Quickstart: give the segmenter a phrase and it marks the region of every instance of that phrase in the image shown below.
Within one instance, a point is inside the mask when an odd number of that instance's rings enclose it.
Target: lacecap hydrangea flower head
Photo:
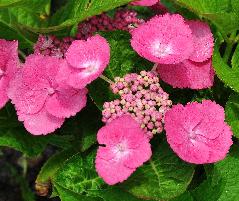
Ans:
[[[136,0],[130,3],[133,5],[138,6],[152,6],[160,1],[161,0]]]
[[[54,57],[39,55],[31,55],[27,57],[24,65],[18,72],[13,80],[11,81],[8,94],[17,111],[18,117],[19,120],[24,122],[25,127],[32,135],[44,135],[52,132],[61,126],[66,118],[73,116],[82,109],[86,105],[87,97],[86,98],[87,89],[76,89],[71,87],[64,82],[65,78],[59,79],[59,71],[68,64],[62,59]]]
[[[19,65],[18,52],[18,42],[16,41],[7,41],[3,39],[0,39],[0,109],[5,106],[6,103],[8,102],[9,98],[7,94],[7,91],[9,87],[9,83],[10,81],[14,76],[17,70]]]
[[[110,48],[108,43],[105,38],[104,38],[99,35],[94,35],[96,36],[91,37],[86,40],[77,40],[73,41],[73,42],[69,48],[66,53],[66,60],[68,64],[61,73],[67,77],[67,83],[74,88],[81,89],[101,75],[106,67],[109,63],[110,57]]]
[[[100,146],[97,152],[96,160],[95,162],[97,171],[99,175],[107,184],[112,185],[116,184],[125,180],[140,166],[145,162],[149,160],[152,154],[151,150],[151,146],[148,139],[138,123],[129,115],[124,115],[107,124],[98,131],[97,138],[99,144],[105,146]]]
[[[131,31],[132,35],[131,44],[134,50],[141,56],[147,59],[152,62],[156,63],[167,64],[174,64],[179,63],[189,58],[193,51],[193,41],[192,32],[189,26],[181,15],[177,14],[164,14],[166,15],[156,16],[152,18],[152,19],[136,28]]]
[[[194,103],[189,103],[185,106],[179,104],[172,107],[172,109],[167,112],[165,116],[165,128],[166,132],[167,140],[174,152],[182,159],[190,163],[198,164],[213,163],[224,159],[229,150],[232,143],[232,133],[230,127],[224,122],[225,118],[224,109],[219,105],[209,100],[205,100],[201,103],[193,102]]]
[[[201,89],[208,88],[213,86],[214,78],[215,73],[214,72],[212,64],[212,58],[211,60],[213,50],[214,42],[213,36],[211,32],[210,28],[206,23],[198,21],[186,21],[192,31],[193,41],[193,47],[194,51],[192,53],[189,58],[177,64],[159,64],[157,69],[161,79],[165,82],[171,85],[176,88],[182,88]]]

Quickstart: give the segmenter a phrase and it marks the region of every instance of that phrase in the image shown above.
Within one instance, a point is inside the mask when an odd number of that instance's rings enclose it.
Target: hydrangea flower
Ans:
[[[131,117],[127,115],[124,115],[114,120],[103,127],[98,131],[97,138],[99,144],[104,145],[99,147],[97,154],[95,163],[96,165],[96,169],[100,177],[102,177],[105,182],[110,185],[113,185],[117,183],[122,182],[128,178],[135,170],[145,162],[150,159],[151,155],[152,155],[151,148],[149,141],[145,135],[139,124]]]
[[[158,0],[136,0],[130,4],[133,4],[131,5],[140,6],[152,6],[160,1]]]
[[[165,118],[165,128],[166,132],[167,140],[171,147],[178,156],[182,159],[190,163],[201,164],[209,163],[213,163],[224,159],[229,150],[229,149],[232,144],[232,133],[229,126],[224,122],[225,118],[224,109],[219,105],[209,100],[205,100],[201,103],[193,102],[194,103],[189,103],[185,106],[179,104],[172,107],[172,109],[167,112]]]
[[[141,127],[146,133],[147,137],[152,138],[154,134],[161,133],[163,129],[164,115],[169,110],[172,103],[169,99],[169,95],[160,87],[159,80],[155,72],[151,72],[141,71],[140,74],[131,73],[126,75],[122,78],[116,77],[115,79],[115,83],[111,85],[113,93],[120,95],[120,98],[110,102],[105,102],[103,106],[105,108],[102,112],[103,117],[102,121],[108,123],[117,118],[123,115],[128,114],[132,116],[141,126]]]
[[[159,74],[161,79],[165,82],[171,85],[175,88],[182,88],[201,89],[208,88],[213,86],[214,78],[214,74],[215,76],[214,70],[212,66],[212,60],[210,59],[208,60],[200,63],[191,61],[190,60],[186,60],[178,64],[158,64],[157,70]]]
[[[0,39],[0,109],[5,106],[9,99],[7,92],[9,86],[9,82],[12,78],[17,70],[19,64],[18,55],[18,50],[17,52],[18,46],[18,42],[16,41],[7,41],[3,39]]]
[[[176,14],[170,15],[171,14],[166,14],[161,16],[156,16],[147,22],[132,30],[131,33],[132,35],[131,44],[134,50],[141,56],[155,63],[170,64],[174,64],[182,62],[184,60],[189,58],[193,51],[193,41],[192,32],[188,25],[185,23],[184,18],[180,15]]]
[[[68,65],[64,60],[53,57],[38,55],[31,55],[27,57],[22,69],[17,73],[15,78],[11,81],[8,94],[16,108],[19,120],[24,122],[24,125],[27,130],[34,135],[48,134],[61,126],[64,121],[64,119],[74,115],[82,109],[86,105],[87,97],[86,98],[87,91],[86,89],[78,90],[67,85],[64,81],[67,78],[62,78],[60,82],[56,79],[60,69]]]
[[[89,38],[86,41],[82,40],[77,40],[73,42],[67,51],[66,56],[66,60],[69,65],[68,70],[62,73],[68,74],[68,84],[75,88],[81,89],[83,88],[101,75],[106,67],[109,63],[110,57],[110,48],[108,42],[104,38],[99,35],[94,36]]]
[[[196,62],[201,62],[205,61],[210,58],[211,58],[213,52],[214,40],[213,35],[207,23],[199,21],[189,20],[191,21],[187,21],[187,23],[192,31],[193,39],[193,44],[194,50],[189,59]]]

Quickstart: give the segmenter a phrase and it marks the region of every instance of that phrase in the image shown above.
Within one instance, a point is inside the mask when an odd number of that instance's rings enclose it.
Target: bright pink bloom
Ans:
[[[167,140],[171,147],[178,156],[182,159],[188,162],[198,164],[213,163],[218,161],[224,159],[229,150],[229,149],[232,144],[232,133],[229,126],[224,122],[225,118],[224,109],[219,105],[209,100],[205,100],[201,103],[194,102],[192,103],[188,103],[185,107],[180,104],[173,106],[172,109],[167,112],[165,118],[165,128],[166,132]]]
[[[212,61],[210,58],[209,60],[201,63],[194,62],[189,60],[186,60],[178,64],[173,64],[169,65],[163,64],[158,64],[158,68],[157,69],[161,79],[165,82],[171,85],[176,88],[182,88],[201,89],[208,88],[213,86],[214,78],[214,73],[215,75],[212,65]]]
[[[210,58],[211,58],[213,52],[214,40],[213,35],[211,31],[209,26],[204,22],[199,21],[195,21],[191,20],[192,21],[187,21],[187,23],[192,31],[193,36],[194,50],[192,54],[189,58],[191,60],[197,62],[202,62]]]
[[[130,4],[133,4],[131,5],[140,6],[151,6],[159,2],[159,0],[136,0]]]
[[[78,40],[74,41],[67,51],[66,55],[66,59],[69,65],[69,73],[68,84],[73,87],[79,89],[83,88],[101,75],[106,67],[109,63],[110,57],[110,48],[108,42],[104,38],[99,35],[97,35],[87,39],[86,41],[82,40]]]
[[[96,158],[96,169],[100,177],[102,177],[107,184],[112,185],[125,180],[140,166],[145,162],[150,159],[151,155],[152,155],[151,148],[149,141],[141,129],[139,124],[131,117],[127,115],[124,115],[114,120],[103,127],[98,131],[97,137],[99,144],[104,145],[99,147]]]
[[[188,25],[185,22],[182,16],[177,14],[169,15],[171,14],[166,14],[162,16],[155,16],[149,21],[132,30],[131,34],[132,34],[131,44],[135,51],[141,56],[151,61],[156,63],[169,64],[173,64],[181,62],[189,57],[192,53],[193,49],[193,43],[192,32]]]
[[[35,135],[48,134],[61,126],[64,121],[64,119],[74,115],[82,109],[86,105],[87,97],[86,99],[87,89],[77,90],[65,84],[62,78],[60,83],[56,78],[60,69],[68,65],[64,60],[52,57],[39,55],[31,55],[26,58],[26,61],[23,67],[17,74],[14,80],[10,84],[9,91],[9,95],[18,112],[19,121],[24,121],[24,125],[29,132]]]
[[[7,41],[3,39],[0,39],[0,110],[6,104],[9,99],[7,93],[7,92],[9,85],[10,80],[12,79],[16,71],[19,64],[18,53],[17,48],[18,50],[18,42],[16,41]]]

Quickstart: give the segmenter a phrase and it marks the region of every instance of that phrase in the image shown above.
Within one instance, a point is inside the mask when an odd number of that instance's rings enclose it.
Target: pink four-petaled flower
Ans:
[[[141,166],[145,162],[150,159],[151,155],[151,147],[148,139],[144,133],[140,126],[133,118],[128,115],[124,115],[114,120],[103,127],[99,130],[97,135],[97,139],[100,144],[106,146],[100,146],[97,152],[96,161],[96,169],[100,177],[102,177],[107,184],[112,185],[121,182],[125,180],[135,171],[137,167]]]
[[[232,144],[232,133],[230,127],[224,122],[225,118],[224,109],[219,105],[214,102],[205,99],[202,103],[192,102],[194,103],[189,103],[185,106],[179,104],[172,107],[172,109],[167,112],[165,118],[165,128],[166,132],[167,140],[171,147],[178,156],[182,159],[190,163],[201,164],[209,163],[213,163],[218,161],[224,159],[229,150],[229,149]]]
[[[68,64],[63,59],[59,59],[54,57],[38,55],[31,55],[26,58],[25,64],[17,73],[15,78],[11,81],[8,94],[16,108],[19,120],[24,122],[24,125],[27,130],[34,135],[41,135],[50,133],[61,126],[66,118],[73,116],[83,108],[86,104],[87,98],[86,99],[87,89],[75,89],[67,85],[65,77],[59,78],[59,71]]]
[[[61,73],[68,77],[68,81],[67,81],[69,85],[75,88],[79,88],[79,89],[83,88],[101,75],[106,67],[109,63],[110,57],[110,48],[108,42],[104,38],[99,35],[94,36],[89,38],[86,41],[82,40],[75,40],[71,45],[67,51],[66,56],[66,60],[68,65]]]
[[[184,60],[189,58],[193,51],[193,41],[192,32],[188,25],[184,20],[183,16],[176,14],[164,14],[166,15],[152,17],[152,19],[136,28],[131,32],[132,35],[131,44],[134,50],[141,56],[155,63],[168,64],[174,64],[182,62]]]

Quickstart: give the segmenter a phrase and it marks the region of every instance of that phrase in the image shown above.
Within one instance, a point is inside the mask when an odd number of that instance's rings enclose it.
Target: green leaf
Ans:
[[[157,145],[157,149],[153,151],[153,155],[149,162],[140,167],[136,171],[127,181],[122,184],[122,187],[137,197],[160,200],[161,199],[170,199],[176,197],[184,192],[191,181],[194,173],[194,165],[189,164],[184,162],[177,157],[171,150],[166,142],[162,142]]]
[[[95,152],[91,152],[91,153],[85,156],[81,154],[77,154],[65,162],[58,171],[54,178],[53,183],[57,190],[60,197],[64,197],[63,201],[68,201],[67,195],[71,197],[73,201],[78,199],[79,200],[85,200],[89,201],[93,200],[116,201],[142,201],[141,199],[137,198],[131,194],[117,187],[117,186],[113,187],[106,185],[103,181],[98,175],[95,170]]]
[[[185,192],[185,193],[169,201],[194,201],[194,200],[190,193],[189,192]]]
[[[227,86],[231,87],[234,91],[239,92],[239,84],[238,80],[239,74],[239,69],[231,68],[227,65],[221,57],[219,50],[219,47],[217,43],[214,50],[213,59],[213,66],[215,70],[217,75]]]
[[[36,156],[37,155],[41,153],[44,149],[47,143],[47,140],[42,138],[45,138],[43,137],[37,137],[33,136],[25,131],[24,129],[14,128],[15,129],[10,129],[6,131],[5,129],[1,130],[0,133],[0,146],[5,146],[10,147],[24,153],[25,154],[30,157]]]
[[[118,96],[112,93],[109,83],[108,83],[100,78],[99,78],[86,87],[89,89],[89,94],[92,100],[99,109],[99,110],[103,110],[103,106],[104,102],[109,101],[115,100]]]
[[[176,3],[181,6],[186,8],[198,15],[201,18],[205,18],[209,20],[220,29],[221,32],[229,33],[233,31],[235,31],[239,29],[239,23],[238,19],[239,15],[232,7],[232,5],[229,0],[196,0],[198,1],[192,0],[169,0]]]
[[[131,36],[128,32],[120,31],[115,31],[111,32],[101,32],[100,34],[107,39],[110,45],[111,51],[111,55],[110,62],[106,69],[105,68],[104,74],[113,81],[115,77],[122,77],[127,74],[134,72],[138,72],[142,70],[148,70],[152,68],[153,64],[140,57],[132,48],[130,44],[130,40]],[[88,86],[90,96],[100,110],[102,110],[104,102],[113,100],[119,97],[113,94],[110,88],[110,84],[100,79],[98,79]]]
[[[238,181],[239,177],[238,173],[239,163],[239,156],[238,145],[233,145],[235,146],[232,146],[230,154],[228,155],[226,159],[215,164],[214,165],[212,170],[211,170],[207,180],[200,185],[196,190],[192,192],[193,197],[198,201],[234,201],[238,200],[239,189],[239,185]]]
[[[231,127],[234,135],[235,137],[239,138],[239,94],[235,94],[237,93],[231,95],[226,105],[225,111],[226,113],[226,120]]]
[[[49,19],[51,23],[50,26],[46,27],[35,28],[31,27],[25,27],[28,29],[34,32],[47,33],[58,31],[67,28],[71,27],[76,24],[92,16],[97,15],[120,6],[124,5],[128,3],[133,0],[113,0],[109,1],[101,0],[70,0],[72,1],[68,1],[66,5],[65,5],[60,9]]]
[[[80,151],[84,152],[85,151],[91,147],[92,145],[96,143],[96,136],[99,129],[102,125],[101,116],[102,118],[101,113],[92,101],[88,101],[87,107],[86,107],[79,113],[74,117],[66,121],[60,131],[61,134],[66,136],[70,135],[74,135],[74,141],[72,141],[73,146],[79,147]]]
[[[232,64],[232,68],[239,68],[239,45],[237,45],[237,46],[232,57],[231,64]]]
[[[56,188],[58,193],[61,200],[62,201],[103,201],[103,200],[99,198],[95,198],[82,195],[78,194],[75,193],[71,191],[66,189],[63,187],[59,185],[55,185]]]
[[[112,80],[116,77],[122,77],[127,74],[131,72],[138,72],[141,70],[147,70],[151,68],[152,68],[153,64],[139,56],[132,48],[130,42],[131,36],[128,32],[124,31],[114,31],[110,32],[101,32],[100,34],[105,38],[106,38],[110,45],[111,53],[111,55],[110,62],[105,71],[105,75]]]
[[[104,183],[102,179],[98,177],[98,176],[95,170],[94,163],[95,157],[95,153],[91,152],[87,157],[82,156],[82,154],[77,154],[72,157],[62,165],[62,166],[57,172],[57,173],[54,178],[53,183],[57,185],[64,186],[64,189],[65,188],[78,194],[82,194],[84,193],[90,196],[92,191],[96,191],[99,190]]]
[[[49,15],[50,13],[50,8],[51,0],[0,0],[0,7],[1,11],[3,8],[12,8],[14,7],[26,9],[29,12],[33,12],[42,14],[46,14]]]
[[[42,167],[38,175],[35,183],[39,186],[46,184],[48,184],[52,179],[56,173],[61,167],[64,163],[67,160],[78,151],[72,148],[71,149],[65,150],[55,154],[47,160]]]

